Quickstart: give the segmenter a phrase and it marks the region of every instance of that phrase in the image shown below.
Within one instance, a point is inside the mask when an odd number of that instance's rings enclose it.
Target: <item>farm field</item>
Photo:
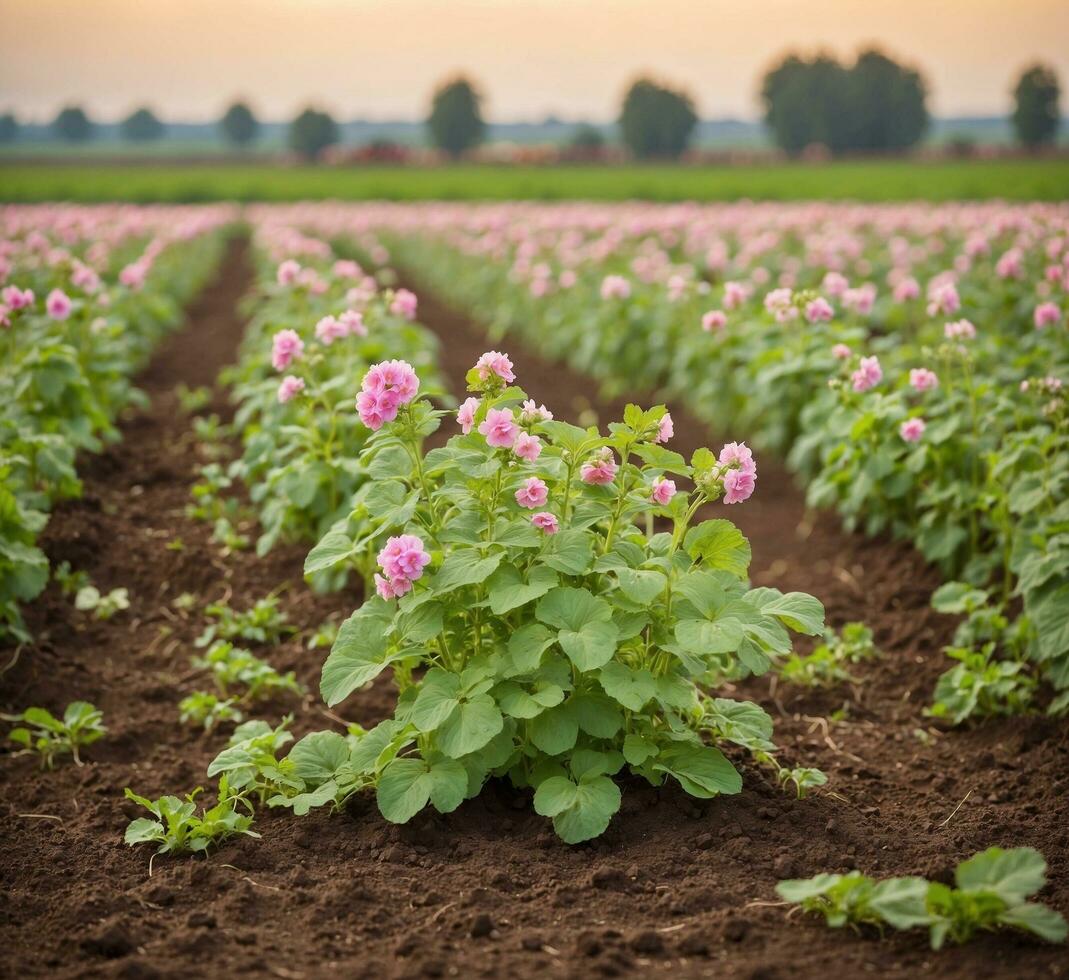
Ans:
[[[13,205],[0,209],[5,404],[0,405],[0,714],[27,729],[0,753],[4,798],[0,972],[18,976],[827,976],[1064,976],[1069,886],[1069,617],[1068,212],[1059,164],[1021,164],[1021,196],[1055,203],[349,203],[127,206]],[[77,171],[86,199],[247,200],[287,195],[267,174],[213,167],[182,182],[163,169]],[[835,172],[850,198],[910,198],[908,174],[847,165],[738,174],[790,197],[832,197]],[[702,172],[563,171],[583,198],[693,195]],[[554,196],[539,173],[465,170],[423,173],[430,197]],[[938,171],[948,198],[984,196],[1008,175],[975,163]],[[367,173],[294,171],[270,177],[307,196],[364,196],[327,182],[381,179]],[[64,195],[61,171],[3,171],[6,198]],[[897,889],[843,899],[850,881],[797,882],[856,869]],[[74,734],[27,708],[62,716],[70,702],[88,702]]]
[[[368,200],[588,199],[593,200],[645,199],[658,201],[763,199],[770,200],[830,199],[871,201],[950,200],[966,199],[1063,200],[1069,193],[1069,159],[1059,157],[1033,159],[942,161],[881,160],[808,164],[755,164],[743,166],[693,166],[658,165],[543,167],[464,165],[428,169],[388,167],[328,168],[313,166],[280,167],[236,162],[171,165],[162,160],[133,163],[60,162],[40,160],[29,163],[10,158],[0,163],[0,200],[105,202],[119,200],[143,202],[256,201],[315,199]]]

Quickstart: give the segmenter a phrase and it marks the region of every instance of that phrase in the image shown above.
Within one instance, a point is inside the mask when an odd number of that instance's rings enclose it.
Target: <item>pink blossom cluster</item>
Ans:
[[[580,477],[583,482],[592,485],[607,485],[612,483],[617,473],[618,467],[612,452],[608,447],[604,447],[580,467]]]
[[[416,535],[404,534],[389,538],[377,557],[378,564],[385,574],[375,574],[374,579],[378,594],[384,599],[398,598],[412,590],[412,583],[422,577],[424,569],[431,561],[431,556],[425,549],[423,541]]]
[[[723,484],[725,504],[733,504],[745,501],[754,493],[756,482],[756,462],[750,449],[743,443],[732,442],[725,445],[718,456],[720,478]]]
[[[883,379],[883,372],[878,357],[874,355],[861,358],[858,366],[851,376],[851,382],[854,392],[864,392],[876,386]]]
[[[488,351],[481,355],[476,363],[475,368],[481,381],[485,383],[495,379],[499,379],[507,383],[512,383],[516,378],[513,368],[513,364],[507,354],[495,351]]]
[[[417,374],[408,362],[401,360],[389,360],[373,365],[362,379],[362,389],[356,400],[356,407],[362,422],[373,430],[378,430],[386,423],[396,419],[400,406],[411,402],[418,392],[420,384]]]
[[[296,332],[291,329],[285,329],[276,333],[273,338],[272,347],[272,366],[277,371],[285,370],[291,363],[301,358],[304,348],[304,343]]]

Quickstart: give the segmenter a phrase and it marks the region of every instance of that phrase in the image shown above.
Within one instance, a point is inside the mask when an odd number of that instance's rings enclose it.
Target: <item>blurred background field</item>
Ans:
[[[960,160],[875,159],[862,161],[792,162],[706,165],[657,164],[524,166],[463,163],[433,167],[382,165],[331,167],[311,164],[273,165],[267,162],[95,162],[91,161],[0,163],[0,198],[10,201],[76,201],[193,202],[217,200],[264,201],[311,199],[475,200],[540,199],[731,201],[746,198],[778,200],[809,199],[849,199],[872,201],[979,199],[1058,200],[1069,197],[1069,157]]]

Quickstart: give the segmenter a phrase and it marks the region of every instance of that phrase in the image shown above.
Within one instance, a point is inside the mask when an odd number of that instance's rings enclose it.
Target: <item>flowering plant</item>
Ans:
[[[771,721],[757,705],[709,697],[700,685],[728,670],[760,674],[792,646],[788,630],[817,635],[823,628],[823,607],[812,596],[747,585],[750,545],[732,523],[722,518],[695,519],[712,502],[740,503],[755,489],[756,466],[748,447],[729,443],[718,456],[702,448],[689,461],[664,446],[672,421],[662,405],[646,411],[632,404],[607,435],[557,420],[518,389],[508,357],[491,351],[467,376],[473,395],[457,413],[462,432],[425,454],[420,445],[446,415],[415,394],[399,401],[395,420],[385,423],[362,396],[361,411],[374,429],[361,460],[378,474],[360,503],[361,535],[336,527],[310,553],[305,571],[318,571],[375,554],[377,593],[344,622],[323,669],[321,691],[332,707],[388,669],[400,692],[395,715],[366,734],[313,736],[316,755],[330,757],[301,795],[276,798],[300,809],[335,801],[373,783],[381,812],[389,821],[407,822],[429,802],[442,813],[454,810],[493,774],[534,790],[534,806],[567,842],[577,842],[602,834],[621,802],[614,776],[626,769],[657,786],[670,777],[702,799],[741,790],[741,776],[716,743],[731,742],[768,753]],[[377,365],[363,391],[378,389]]]

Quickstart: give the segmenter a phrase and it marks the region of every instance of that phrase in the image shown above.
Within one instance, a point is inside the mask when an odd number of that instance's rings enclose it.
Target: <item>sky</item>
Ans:
[[[285,119],[307,104],[317,104],[345,118],[422,119],[436,82],[461,70],[475,80],[486,97],[485,112],[491,121],[538,120],[551,113],[567,119],[611,120],[629,80],[647,72],[688,90],[704,118],[757,118],[760,74],[783,52],[824,50],[846,58],[871,41],[922,70],[929,84],[931,110],[938,115],[999,114],[1007,111],[1014,75],[1035,59],[1051,64],[1069,89],[1069,0],[455,0],[0,0],[0,111],[12,109],[22,118],[44,120],[69,101],[86,105],[98,119],[119,118],[144,103],[169,120],[214,119],[234,97],[244,97],[264,119]]]

